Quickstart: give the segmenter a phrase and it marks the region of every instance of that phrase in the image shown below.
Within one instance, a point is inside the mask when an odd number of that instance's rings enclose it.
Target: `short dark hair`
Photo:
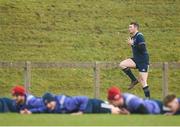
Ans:
[[[169,105],[167,104],[173,101],[176,97],[177,96],[173,94],[169,94],[171,95],[167,95],[164,99],[163,102],[165,106]]]
[[[130,25],[133,25],[137,27],[138,28],[139,28],[139,24],[136,22],[131,22]]]

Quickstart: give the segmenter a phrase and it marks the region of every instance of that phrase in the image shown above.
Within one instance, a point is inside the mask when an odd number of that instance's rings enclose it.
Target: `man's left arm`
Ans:
[[[27,104],[27,108],[30,112],[34,113],[38,113],[45,112],[45,108],[46,109],[44,104],[43,103],[41,98],[38,98],[34,97],[30,99]]]
[[[138,35],[136,41],[137,47],[140,53],[142,53],[146,51],[145,39],[144,39],[143,35],[139,34],[141,35]]]
[[[148,114],[148,110],[146,106],[144,105],[144,101],[141,99],[137,97],[138,98],[132,98],[129,102],[129,104],[128,104],[130,108],[132,111],[133,112],[143,114]]]
[[[79,110],[80,112],[84,112],[85,109],[87,105],[89,99],[87,98],[89,97],[83,96],[77,96],[73,98],[77,101],[76,102],[79,106]]]
[[[28,110],[32,113],[45,113],[46,111],[46,107],[40,107],[38,108],[34,108]]]

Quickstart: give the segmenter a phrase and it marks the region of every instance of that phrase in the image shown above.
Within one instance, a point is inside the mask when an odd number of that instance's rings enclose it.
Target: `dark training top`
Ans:
[[[136,63],[144,63],[149,64],[149,57],[146,47],[145,40],[142,33],[138,32],[130,39],[133,39],[133,45],[131,45],[133,53],[133,57]]]

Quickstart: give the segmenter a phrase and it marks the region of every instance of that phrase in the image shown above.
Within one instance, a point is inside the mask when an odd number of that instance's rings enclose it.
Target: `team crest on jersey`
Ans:
[[[143,69],[141,70],[144,72],[147,70]]]

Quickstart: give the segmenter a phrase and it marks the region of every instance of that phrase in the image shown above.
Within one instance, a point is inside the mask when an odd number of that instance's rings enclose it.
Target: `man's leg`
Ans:
[[[139,80],[142,85],[143,90],[146,98],[150,98],[150,92],[148,84],[147,85],[148,72],[139,72],[140,80]]]
[[[4,105],[2,99],[0,97],[0,113],[3,113],[4,111]]]
[[[6,104],[5,104],[7,108],[6,109],[7,112],[17,112],[16,105],[14,104],[14,100],[13,100],[9,98],[3,98],[3,99]]]
[[[131,71],[130,68],[136,68],[136,66],[135,62],[131,59],[127,59],[123,61],[119,64],[120,67],[126,75],[129,75],[127,76],[131,79],[131,83],[128,89],[132,89],[138,82],[138,81],[134,75]]]

